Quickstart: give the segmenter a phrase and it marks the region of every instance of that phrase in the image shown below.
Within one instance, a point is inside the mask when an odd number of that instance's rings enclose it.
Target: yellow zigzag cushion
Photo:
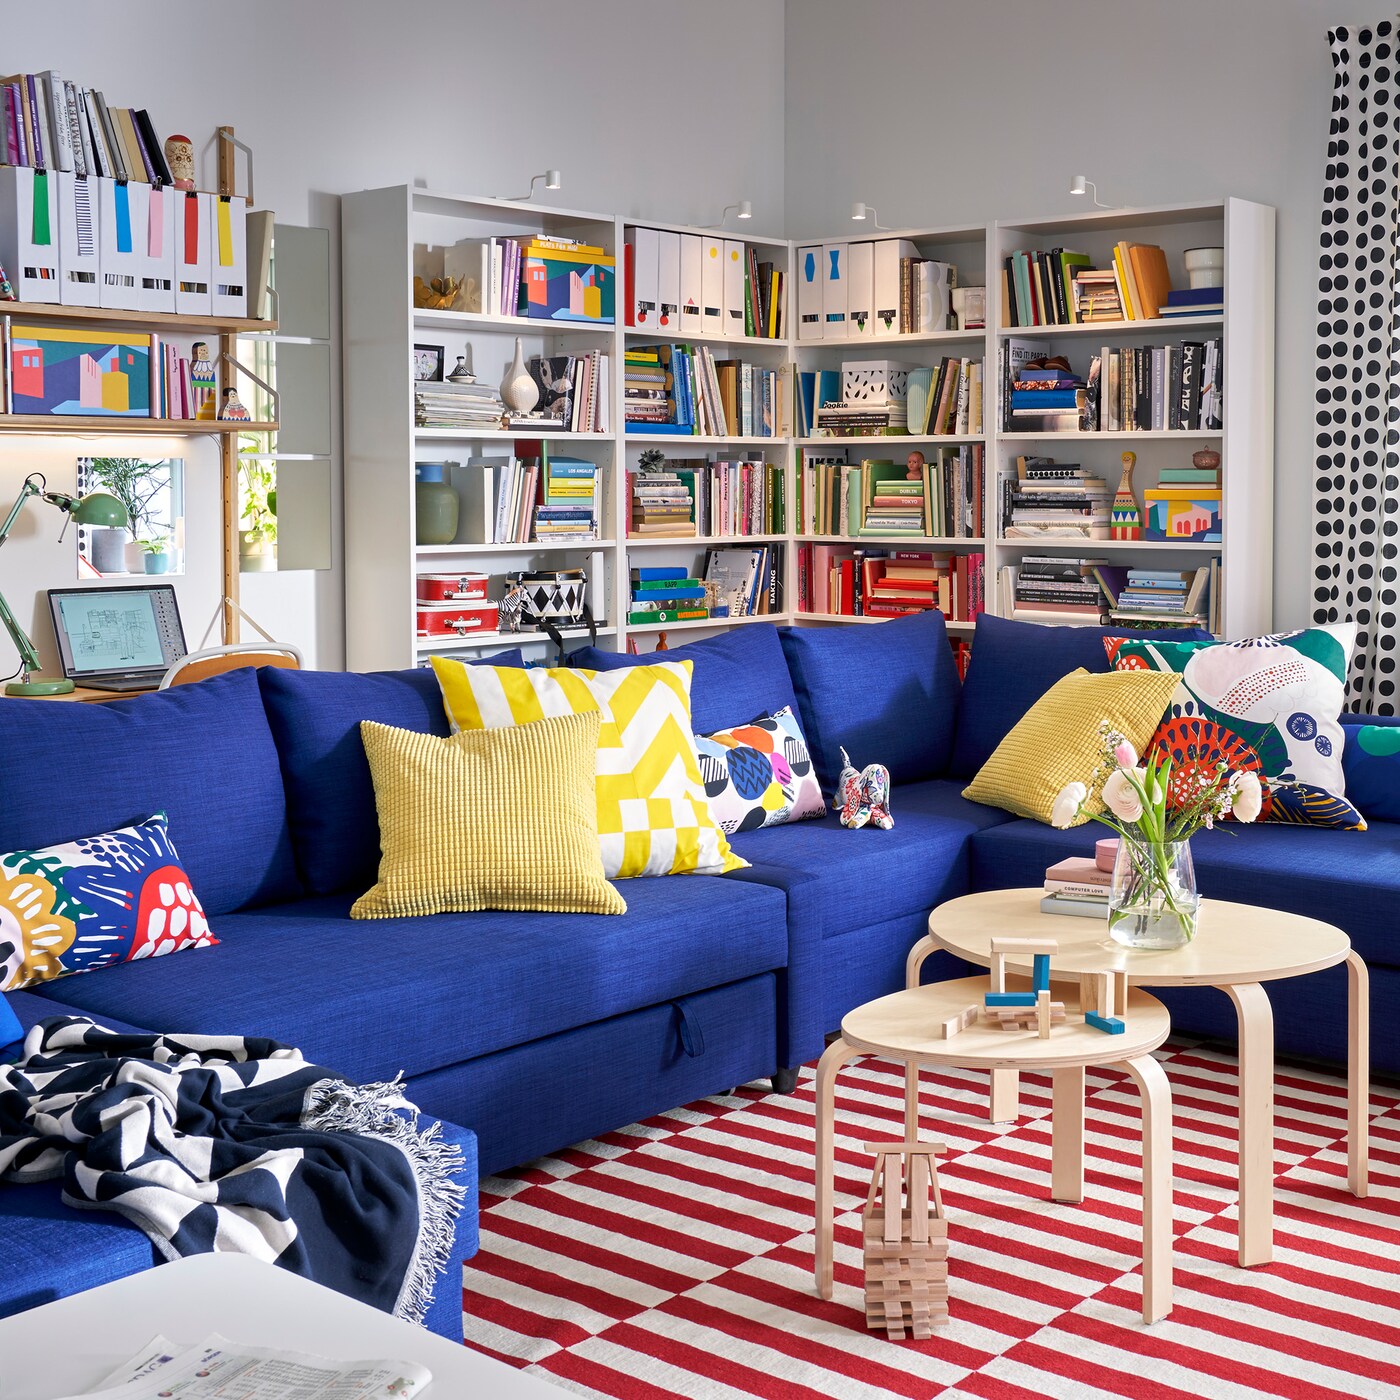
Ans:
[[[549,716],[599,711],[600,723],[596,765],[598,833],[605,873],[609,879],[687,873],[723,873],[749,864],[733,852],[711,812],[700,771],[691,724],[690,698],[691,662],[666,662],[602,672],[568,668],[555,669],[491,667],[435,657],[431,658],[453,731],[492,729],[528,723]]]
[[[609,914],[625,913],[627,904],[604,877],[597,841],[593,764],[599,726],[597,713],[561,716],[506,730],[457,734],[447,739],[363,721],[361,733],[373,780],[380,825],[382,855],[377,884],[352,905],[351,916],[360,920],[488,909]]]
[[[1092,674],[1081,668],[1057,681],[1008,733],[962,794],[968,799],[1049,824],[1056,795],[1070,781],[1088,782],[1101,756],[1100,723],[1105,720],[1141,753],[1153,735],[1172,697],[1179,676],[1135,670]],[[1089,813],[1104,810],[1098,794],[1080,822],[1089,820]]]

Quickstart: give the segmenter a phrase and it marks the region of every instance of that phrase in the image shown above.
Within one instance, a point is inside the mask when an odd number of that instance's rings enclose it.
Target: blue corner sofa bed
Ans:
[[[492,913],[352,922],[348,907],[375,879],[379,849],[373,792],[357,726],[362,719],[442,734],[447,728],[432,673],[233,672],[190,686],[99,706],[0,702],[0,851],[43,845],[126,825],[161,811],[220,942],[216,948],[116,966],[10,995],[22,1023],[74,1011],[136,1029],[272,1036],[361,1082],[405,1074],[409,1096],[468,1151],[472,1180],[713,1092],[765,1077],[787,1088],[851,1007],[901,986],[905,957],[937,903],[971,890],[1039,884],[1054,860],[1091,851],[1097,826],[1061,832],[964,799],[960,791],[1006,732],[1055,680],[1077,667],[1106,670],[1101,629],[1044,627],[981,617],[967,681],[960,684],[940,615],[928,614],[873,626],[790,629],[755,623],[666,654],[691,661],[694,731],[709,733],[791,705],[797,710],[825,793],[831,795],[843,746],[858,765],[881,761],[892,771],[894,829],[845,831],[834,816],[735,835],[733,845],[752,865],[727,876],[628,880],[626,916]],[[1192,843],[1203,893],[1312,914],[1341,924],[1369,964],[1378,1008],[1400,989],[1400,824],[1374,820],[1366,833],[1272,826],[1203,833]],[[64,1208],[55,1187],[0,1187],[0,1316],[150,1266],[151,1245],[129,1225]],[[1344,1058],[1344,971],[1337,969],[1271,987],[1281,1053]],[[1220,992],[1164,992],[1179,1030],[1230,1038],[1234,1019]],[[474,1197],[428,1325],[460,1338],[455,1265],[477,1247]],[[1400,1035],[1394,1017],[1375,1017],[1374,1066],[1400,1071]],[[572,662],[605,669],[649,660],[585,648]],[[929,981],[962,971],[943,955],[926,965]]]

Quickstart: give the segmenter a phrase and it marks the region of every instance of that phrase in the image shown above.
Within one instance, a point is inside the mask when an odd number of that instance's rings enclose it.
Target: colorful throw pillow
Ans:
[[[1355,625],[1342,623],[1231,642],[1140,640],[1123,637],[1104,638],[1105,649],[1116,670],[1175,672],[1180,678],[1168,712],[1151,743],[1170,753],[1184,781],[1194,766],[1225,762],[1231,769],[1256,772],[1265,791],[1260,821],[1365,830],[1365,819],[1347,799],[1342,763],[1343,731],[1340,722],[1347,670],[1355,637]]]
[[[793,708],[785,707],[772,716],[696,738],[700,771],[715,819],[726,835],[824,816],[826,808],[809,751]]]
[[[1150,672],[1118,671],[1095,674],[1080,668],[1055,683],[1010,730],[962,794],[965,798],[1049,824],[1057,794],[1071,781],[1087,782],[1101,758],[1101,725],[1105,721],[1140,751],[1152,738],[1175,688],[1176,676]],[[1096,798],[1096,806],[1086,811],[1075,825],[1087,820],[1094,810],[1102,810],[1101,800]]]
[[[503,729],[461,732],[446,738],[364,721],[360,732],[374,785],[382,853],[377,884],[351,906],[352,919],[416,916],[487,909],[605,914],[625,913],[626,903],[604,877],[598,842],[594,769],[600,722],[596,711],[561,715]]]
[[[169,836],[163,812],[135,826],[50,847],[0,854],[0,990],[11,990],[128,961],[217,944]]]
[[[1346,727],[1343,757],[1347,800],[1370,820],[1400,821],[1400,725],[1358,725]]]
[[[709,807],[691,727],[689,662],[650,664],[606,673],[567,668],[525,670],[476,666],[434,656],[431,661],[443,692],[445,707],[453,732],[499,728],[527,723],[553,715],[599,712],[600,724],[596,761],[597,823],[605,875],[610,879],[686,873],[723,873],[749,864],[733,852]]]

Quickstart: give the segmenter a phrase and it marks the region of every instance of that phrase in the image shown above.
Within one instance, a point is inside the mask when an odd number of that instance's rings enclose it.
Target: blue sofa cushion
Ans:
[[[1360,811],[1368,823],[1378,820],[1391,821],[1400,820],[1400,728],[1393,724],[1348,724],[1344,722],[1342,762],[1346,801]]]
[[[887,831],[870,828],[846,830],[833,812],[824,819],[734,834],[730,845],[756,866],[750,878],[762,881],[765,871],[777,868],[805,873],[819,883],[818,900],[822,910],[824,936],[831,937],[934,906],[967,890],[967,842],[972,833],[1011,819],[1008,813],[963,799],[960,782],[938,779],[895,787],[891,797],[895,826]]]
[[[951,754],[960,687],[943,617],[934,611],[871,625],[783,628],[780,635],[797,694],[803,728],[825,796],[831,800],[841,768],[840,750],[843,746],[858,769],[877,762],[887,767],[896,786],[944,775]]]
[[[1102,639],[1107,636],[1155,637],[1178,641],[1211,640],[1211,633],[1198,628],[1136,631],[1125,627],[1053,626],[1005,619],[984,613],[978,616],[967,674],[963,686],[949,772],[965,779],[973,779],[1004,737],[1054,683],[1080,667],[1097,674],[1110,670]]]
[[[1363,832],[1266,824],[1245,827],[1237,824],[1198,833],[1190,843],[1199,886],[1203,896],[1295,912],[1342,927],[1365,961],[1400,967],[1400,935],[1394,912],[1400,905],[1400,823],[1376,822]],[[1095,822],[1063,832],[1032,821],[1018,820],[978,833],[971,842],[972,889],[992,889],[1042,885],[1046,867],[1069,855],[1092,855],[1095,841],[1111,833]]]
[[[571,654],[569,664],[586,669],[609,670],[657,661],[692,661],[693,667],[691,690],[692,728],[696,735],[711,734],[797,705],[792,679],[778,637],[778,628],[764,622],[733,627],[728,632],[659,653],[625,654],[587,646]]]
[[[167,1031],[271,1036],[360,1082],[420,1073],[786,965],[786,901],[781,891],[721,877],[677,876],[628,881],[626,916],[491,912],[366,921],[348,919],[351,894],[328,896],[228,917],[219,924],[220,946],[200,954],[124,965],[57,984],[55,995],[98,1016],[110,1015]],[[204,965],[201,972],[170,973],[179,963]]]
[[[0,851],[47,846],[132,826],[163,810],[168,815],[170,836],[210,918],[242,908],[295,898],[302,892],[295,868],[277,752],[253,669],[237,669],[195,684],[108,703],[83,704],[28,701],[0,703]]]
[[[364,674],[265,668],[259,672],[268,718],[280,757],[295,856],[305,888],[317,896],[352,889],[362,893],[376,880],[380,855],[379,828],[373,786],[358,727],[365,720],[445,737],[449,731],[440,690],[433,672],[426,668]],[[489,665],[523,666],[522,652],[516,649],[490,658]]]

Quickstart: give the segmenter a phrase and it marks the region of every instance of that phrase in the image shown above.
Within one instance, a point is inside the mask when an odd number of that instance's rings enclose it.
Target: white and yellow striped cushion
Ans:
[[[600,712],[596,781],[599,837],[605,873],[609,879],[687,873],[722,873],[748,864],[733,852],[709,809],[691,726],[690,697],[691,662],[666,662],[602,672],[565,668],[551,669],[474,666],[435,656],[431,661],[443,693],[445,708],[454,731],[502,728],[556,715]]]

